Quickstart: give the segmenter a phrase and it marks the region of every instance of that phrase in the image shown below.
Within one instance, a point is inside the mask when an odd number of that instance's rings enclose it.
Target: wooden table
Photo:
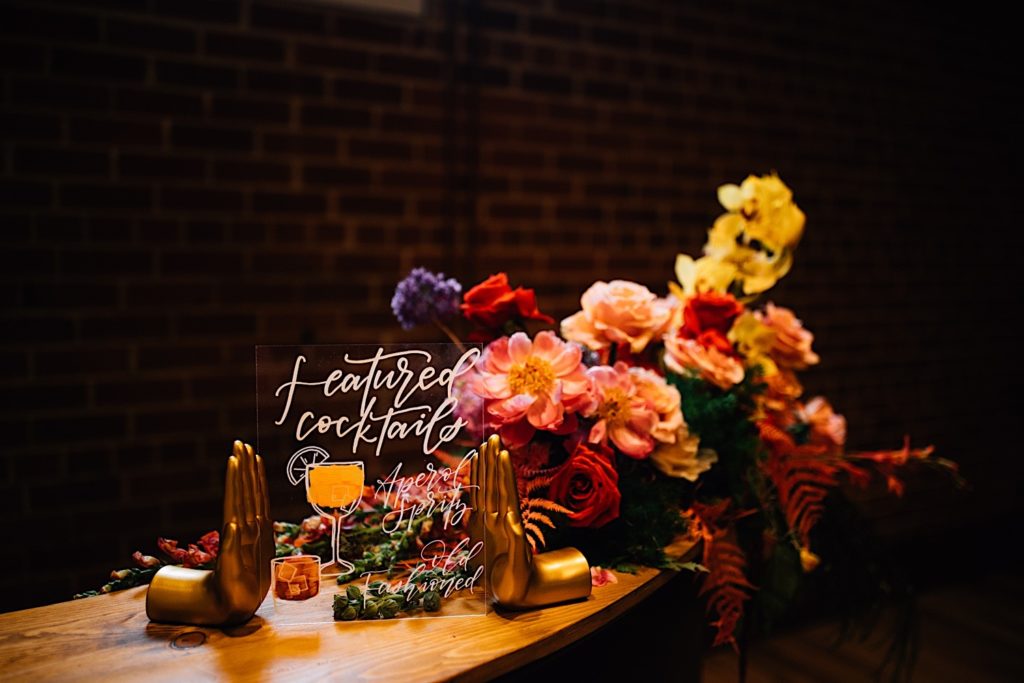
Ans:
[[[226,630],[150,623],[144,613],[145,587],[112,594],[0,615],[0,680],[215,680],[248,681],[287,680],[402,681],[406,683],[448,680],[481,681],[517,669],[582,638],[619,617],[668,582],[674,573],[642,568],[637,575],[617,574],[618,583],[595,588],[589,600],[526,612],[493,611],[482,617],[398,620],[283,627],[272,624],[271,600],[266,600],[255,618],[244,626]]]

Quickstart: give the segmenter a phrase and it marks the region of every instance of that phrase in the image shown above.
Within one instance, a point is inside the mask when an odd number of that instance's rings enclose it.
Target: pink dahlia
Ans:
[[[503,442],[512,449],[527,443],[538,429],[566,434],[576,428],[575,413],[588,407],[591,401],[590,390],[580,347],[561,341],[552,331],[542,331],[532,340],[524,333],[518,332],[509,337],[499,338],[488,346],[479,362],[474,387],[483,400],[487,421],[498,430]]]
[[[620,361],[613,366],[597,366],[589,368],[586,373],[590,380],[594,402],[586,413],[586,417],[596,417],[597,421],[591,429],[589,436],[589,442],[605,444],[609,440],[621,451],[628,456],[639,459],[647,457],[655,447],[655,440],[652,434],[663,420],[656,408],[639,389],[628,366]]]

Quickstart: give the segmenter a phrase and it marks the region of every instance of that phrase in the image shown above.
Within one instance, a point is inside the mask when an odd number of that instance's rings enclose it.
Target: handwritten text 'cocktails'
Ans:
[[[375,444],[375,453],[379,456],[385,444],[393,440],[401,441],[412,436],[422,439],[423,452],[428,455],[445,443],[455,439],[467,422],[453,413],[458,401],[453,391],[456,378],[472,369],[481,354],[479,349],[466,350],[454,365],[440,370],[432,365],[433,357],[422,348],[386,353],[378,347],[376,353],[368,358],[355,358],[345,353],[344,363],[358,368],[361,372],[348,372],[336,367],[322,379],[300,380],[300,372],[307,359],[302,355],[296,356],[290,380],[278,386],[274,396],[287,392],[282,412],[275,424],[282,425],[288,420],[299,387],[314,387],[325,397],[360,393],[359,416],[341,415],[317,415],[311,410],[303,411],[296,422],[295,438],[301,442],[314,432],[324,434],[333,431],[339,439],[352,438],[352,453],[358,453],[360,443]],[[441,386],[446,390],[444,400],[407,405],[414,396],[422,398],[424,394]],[[391,404],[383,408],[377,405],[379,396],[378,392],[386,392]],[[414,369],[411,364],[415,360],[423,365]]]

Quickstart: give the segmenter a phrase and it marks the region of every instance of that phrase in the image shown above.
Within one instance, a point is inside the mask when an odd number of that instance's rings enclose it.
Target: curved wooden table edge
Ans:
[[[486,682],[498,676],[509,673],[524,665],[534,662],[586,637],[613,622],[655,592],[673,578],[676,572],[672,570],[648,570],[657,572],[635,589],[619,598],[602,609],[596,611],[567,627],[558,630],[494,659],[480,663],[473,668],[447,679],[461,683]],[[544,609],[553,609],[559,606],[552,606]],[[504,611],[496,610],[500,616]]]
[[[524,643],[522,647],[478,665],[448,679],[465,683],[488,680],[515,670],[520,667],[536,661],[588,636],[598,630],[610,624],[669,582],[679,572],[672,570],[660,570],[647,567],[639,567],[638,572],[654,572],[651,576],[634,589],[614,600],[606,606],[587,615],[569,627],[556,630],[532,642]],[[696,558],[701,548],[701,543],[681,537],[665,549],[667,554],[679,563],[689,562]],[[557,605],[543,609],[557,609]],[[496,610],[499,616],[504,613]]]
[[[595,589],[590,599],[521,612],[491,609],[487,616],[461,618],[443,626],[434,620],[404,627],[389,640],[382,624],[335,624],[333,628],[306,631],[306,636],[320,643],[303,665],[276,648],[287,647],[288,630],[257,628],[251,637],[236,637],[219,629],[151,624],[144,615],[144,587],[69,603],[62,603],[0,615],[0,679],[53,680],[103,678],[133,680],[143,672],[155,679],[174,679],[187,672],[197,679],[241,680],[322,679],[325,667],[341,666],[333,671],[347,680],[486,681],[546,657],[608,625],[651,596],[675,576],[676,571],[639,568],[636,575],[618,573],[618,583]],[[391,677],[372,653],[392,647],[394,638],[406,638],[416,632]],[[210,646],[188,651],[172,648],[172,640],[190,631],[202,631]],[[406,665],[421,656],[426,663],[448,641],[462,654],[410,672]],[[698,553],[697,544],[672,554],[684,561]],[[345,629],[356,628],[349,639]],[[230,655],[231,666],[220,655]]]

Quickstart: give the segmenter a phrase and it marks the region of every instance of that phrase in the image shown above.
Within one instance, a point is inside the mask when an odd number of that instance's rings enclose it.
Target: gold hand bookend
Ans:
[[[146,604],[147,615],[152,621],[206,625],[233,625],[243,623],[253,616],[268,592],[271,582],[271,562],[275,549],[272,520],[270,516],[267,484],[263,461],[248,444],[235,440],[232,454],[228,461],[225,488],[223,525],[216,570],[201,570],[170,566],[161,568],[154,577],[147,593]]]
[[[500,437],[493,435],[481,447],[471,466],[472,518],[474,537],[485,539],[485,573],[488,589],[496,602],[506,608],[519,609],[533,608],[588,597],[591,592],[591,575],[587,559],[576,548],[566,548],[533,555],[522,524],[515,474],[508,451],[501,449]]]

